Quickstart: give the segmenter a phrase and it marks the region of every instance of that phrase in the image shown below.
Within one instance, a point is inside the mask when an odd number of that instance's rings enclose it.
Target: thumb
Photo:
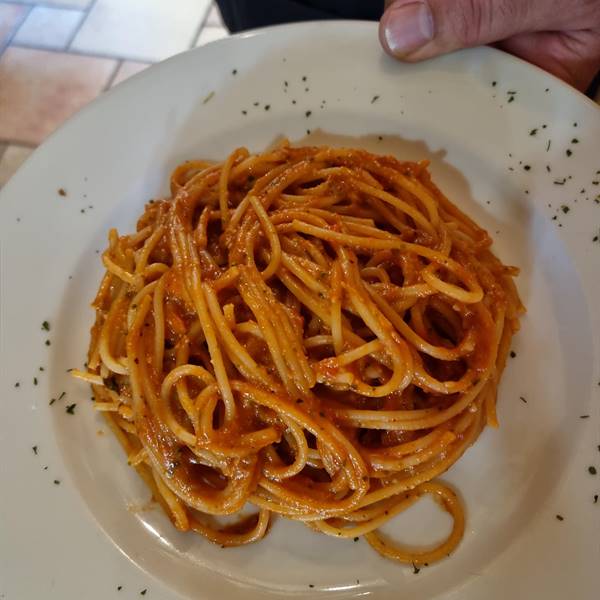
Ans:
[[[581,0],[572,0],[568,11],[564,10],[564,0],[396,0],[386,10],[381,20],[379,30],[380,40],[385,50],[394,56],[409,61],[416,61],[447,53],[462,48],[492,43],[524,32],[559,29],[576,28],[584,17],[584,5],[597,4]]]

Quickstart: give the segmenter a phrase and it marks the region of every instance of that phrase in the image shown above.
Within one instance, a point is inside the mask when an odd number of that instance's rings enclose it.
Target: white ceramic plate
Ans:
[[[217,42],[157,65],[95,101],[46,142],[2,191],[0,202],[1,261],[0,544],[0,599],[136,598],[146,589],[147,598],[253,598],[318,595],[331,597],[504,599],[528,598],[592,600],[599,589],[598,549],[600,477],[589,472],[590,465],[600,470],[599,438],[600,230],[600,111],[592,102],[540,71],[492,49],[471,50],[416,66],[404,66],[382,56],[374,24],[335,22],[273,28]],[[430,158],[435,180],[457,204],[492,232],[500,258],[523,269],[517,283],[528,310],[502,383],[499,402],[500,430],[486,430],[479,441],[445,477],[461,491],[469,514],[465,540],[451,558],[417,573],[377,556],[365,543],[344,542],[313,533],[299,524],[278,519],[265,541],[251,547],[223,550],[194,535],[177,533],[162,513],[148,504],[148,494],[90,403],[88,389],[67,377],[66,369],[84,363],[92,312],[88,306],[102,274],[99,257],[109,226],[131,231],[146,199],[165,192],[170,169],[191,157],[220,158],[240,144],[259,151],[281,135],[300,140],[310,128],[311,139],[362,146],[408,159]],[[414,544],[432,542],[450,526],[425,500],[394,523],[393,534]]]

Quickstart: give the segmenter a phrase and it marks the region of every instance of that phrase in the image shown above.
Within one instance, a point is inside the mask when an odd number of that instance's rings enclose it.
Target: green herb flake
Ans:
[[[580,141],[576,138],[573,138],[571,141],[572,144],[578,144],[579,142]]]
[[[66,409],[66,413],[73,415],[75,414],[76,403],[72,403],[74,404],[67,405]]]
[[[46,331],[50,331],[50,325],[48,321],[43,321],[41,328]]]
[[[214,97],[215,93],[214,91],[210,91],[204,99],[203,98],[202,104],[206,104]]]
[[[51,344],[50,340],[46,340],[45,343],[46,346],[50,346]]]
[[[55,397],[54,399],[53,397],[49,402],[49,406],[52,406],[56,401]]]
[[[413,563],[412,562],[413,570],[413,574],[418,574],[420,572],[420,568],[419,568]]]
[[[270,105],[268,104],[264,106],[264,110],[267,111],[271,110],[270,109]]]
[[[14,385],[15,388],[19,388],[20,386],[20,382],[16,382]]]
[[[237,73],[237,69],[233,69],[232,71],[232,75],[234,75],[234,77]]]
[[[141,591],[140,590],[140,595],[144,596],[145,594],[146,596],[147,590],[146,588],[144,589]]]
[[[588,419],[589,417],[589,415],[587,414],[583,415],[579,415],[581,416],[578,418],[583,419]]]
[[[38,381],[37,377],[34,377],[33,380],[33,385],[36,386],[38,385]]]
[[[38,446],[36,445],[35,444],[32,448],[32,450],[34,454],[34,455],[38,455]]]
[[[531,166],[529,165],[524,165],[524,167],[523,167],[525,171],[529,171],[531,170]]]
[[[354,537],[353,540],[354,542],[358,542],[359,541],[359,537]]]
[[[559,521],[564,521],[564,517],[562,515],[558,514],[556,514],[556,519]]]
[[[58,398],[59,401],[63,399],[66,395],[66,392],[62,391]]]
[[[546,148],[546,152],[550,152],[549,151],[551,147],[551,140],[548,140]]]
[[[519,398],[523,403],[527,403],[527,400],[522,396],[519,397]]]
[[[510,356],[511,358],[515,358],[516,357],[516,353],[514,351],[510,351]]]
[[[52,482],[56,485],[60,485],[61,481],[60,483],[60,480],[56,479]]]
[[[307,110],[305,113],[306,118],[309,118],[311,116],[312,112],[313,111]]]
[[[371,100],[371,104],[375,103],[380,97],[379,95],[374,95]]]
[[[535,136],[537,134],[538,130],[539,129],[536,128],[532,129],[529,133],[530,136]]]
[[[561,209],[564,214],[567,214],[570,210],[569,206],[563,205],[562,204]]]
[[[117,591],[121,591],[123,587],[124,586],[121,585],[117,586]]]
[[[567,157],[571,157],[573,153],[571,149],[567,149],[566,151],[566,155]]]
[[[595,494],[593,498],[593,503],[596,504],[598,503],[599,494]]]
[[[597,474],[597,470],[595,466],[589,466],[588,468],[588,472],[592,475],[596,475]]]

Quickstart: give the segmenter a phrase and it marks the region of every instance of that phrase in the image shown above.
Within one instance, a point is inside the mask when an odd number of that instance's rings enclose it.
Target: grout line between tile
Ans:
[[[21,19],[18,23],[16,27],[14,27],[12,34],[8,37],[4,45],[0,45],[0,55],[9,47],[12,41],[23,24],[30,14],[34,7],[33,5],[29,5],[28,9],[26,9]]]
[[[11,146],[17,146],[32,149],[32,150],[38,147],[38,144],[32,144],[28,142],[20,141],[15,140],[10,138],[0,138],[0,145],[5,145],[6,147]]]
[[[102,92],[105,92],[111,88],[121,67],[122,66],[124,61],[123,60],[119,60],[114,68],[105,85],[102,90]]]
[[[206,12],[197,29],[192,37],[191,43],[188,47],[189,50],[195,48],[197,42],[203,29],[204,29],[208,20],[209,15],[213,7],[214,2],[211,2]]]
[[[103,53],[82,51],[69,49],[70,50],[51,48],[44,48],[22,43],[12,44],[12,47],[31,50],[35,50],[59,53],[67,53],[71,55],[93,58],[98,58],[118,61],[119,60],[137,62],[144,62],[149,64],[153,64],[157,61],[149,60],[146,57],[134,56],[112,55]]]
[[[56,3],[45,2],[44,0],[36,0],[34,4],[28,4],[16,3],[23,6],[28,6],[32,8],[39,6],[39,7],[56,9],[85,11],[89,9],[84,9],[78,8],[68,4]],[[0,4],[16,4],[10,0],[0,0]]]
[[[76,28],[71,37],[66,45],[66,50],[70,52],[71,50],[71,46],[82,27],[85,22],[89,16],[90,12],[95,5],[98,0],[92,0],[89,6],[83,12],[82,18]]]

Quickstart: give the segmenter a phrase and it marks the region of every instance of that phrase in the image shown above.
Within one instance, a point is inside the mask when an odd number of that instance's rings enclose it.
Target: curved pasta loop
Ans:
[[[238,147],[224,162],[189,161],[177,167],[170,178],[171,196],[148,203],[134,234],[119,237],[114,229],[102,258],[106,272],[94,301],[96,321],[92,329],[87,372],[76,370],[73,375],[92,384],[96,408],[103,412],[129,459],[179,531],[193,531],[224,547],[256,542],[267,533],[272,512],[300,521],[316,531],[344,539],[362,536],[383,556],[402,563],[429,564],[448,555],[461,540],[465,526],[464,511],[453,489],[435,479],[451,467],[476,440],[485,425],[497,426],[496,395],[510,344],[524,310],[512,280],[519,270],[504,266],[490,251],[491,238],[442,194],[430,179],[426,162],[405,162],[359,150],[310,147],[294,148],[287,143],[259,155]],[[452,533],[433,548],[418,551],[385,539],[380,527],[428,493],[453,517]],[[246,517],[239,513],[248,502],[258,509]]]

